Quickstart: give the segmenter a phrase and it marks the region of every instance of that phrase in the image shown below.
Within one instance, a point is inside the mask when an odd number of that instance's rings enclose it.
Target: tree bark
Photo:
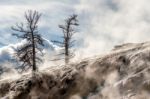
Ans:
[[[36,58],[35,54],[36,56],[35,51],[35,47],[34,36],[32,32],[32,48],[33,54],[32,58],[33,64],[32,63],[33,67],[32,65],[32,70],[35,71],[37,70],[36,65],[36,63],[35,56]]]

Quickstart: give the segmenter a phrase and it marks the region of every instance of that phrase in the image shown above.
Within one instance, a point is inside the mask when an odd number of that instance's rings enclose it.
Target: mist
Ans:
[[[19,93],[28,99],[32,98],[37,99],[57,99],[141,99],[149,97],[149,65],[150,67],[149,58],[149,50],[150,42],[149,44],[150,30],[150,0],[77,0],[72,1],[68,0],[39,0],[25,1],[15,0],[7,1],[1,0],[0,3],[0,21],[2,25],[0,25],[0,85],[0,97],[6,98],[15,97],[19,97],[18,93]],[[20,64],[15,56],[16,51],[15,50],[22,45],[26,44],[26,40],[21,40],[12,36],[13,31],[9,28],[18,22],[22,22],[24,12],[30,10],[36,10],[42,14],[38,27],[45,44],[42,51],[45,54],[42,57],[43,62],[38,64],[38,72],[34,75],[30,69],[22,73],[18,72],[17,68]],[[79,25],[74,35],[73,39],[76,40],[75,45],[71,50],[74,52],[75,56],[70,59],[70,63],[66,65],[65,64],[64,60],[52,61],[54,59],[60,57],[58,55],[62,49],[58,45],[51,42],[51,40],[55,40],[62,41],[62,30],[58,28],[58,24],[63,24],[65,19],[71,14],[78,14]],[[30,87],[30,83],[34,85]],[[4,94],[2,91],[5,89]],[[20,87],[23,89],[20,91]],[[18,98],[11,98],[16,99]]]
[[[23,16],[18,16],[18,14],[23,15],[23,12],[29,9],[35,9],[42,13],[43,14],[43,18],[41,20],[40,24],[40,28],[41,32],[45,38],[51,40],[60,36],[62,31],[58,28],[58,24],[63,23],[63,21],[67,16],[73,14],[71,13],[75,13],[78,14],[80,22],[80,26],[78,32],[75,36],[75,40],[77,41],[76,50],[77,48],[77,54],[83,54],[82,57],[84,58],[86,57],[104,53],[104,52],[108,52],[113,46],[124,43],[133,42],[138,42],[149,41],[149,21],[150,14],[149,5],[148,5],[150,1],[148,0],[132,0],[128,1],[124,0],[97,0],[93,2],[92,0],[80,0],[67,2],[66,0],[62,1],[55,0],[42,2],[39,0],[37,1],[23,2],[16,0],[12,0],[11,3],[7,3],[6,1],[2,1],[2,5],[0,8],[5,10],[0,12],[1,13],[0,20],[3,25],[2,24],[0,33],[4,33],[7,35],[1,35],[4,39],[1,38],[1,41],[6,45],[10,43],[9,41],[13,42],[19,42],[12,38],[11,33],[12,32],[9,28],[12,24],[16,24],[14,19],[21,20]],[[36,7],[31,6],[34,2],[36,6]],[[59,15],[60,14],[62,14],[58,17],[55,17]],[[25,5],[23,6],[19,6],[23,4]],[[55,9],[56,6],[59,9]],[[11,24],[6,24],[9,22]],[[5,17],[5,20],[2,19]],[[54,14],[49,14],[52,13]]]

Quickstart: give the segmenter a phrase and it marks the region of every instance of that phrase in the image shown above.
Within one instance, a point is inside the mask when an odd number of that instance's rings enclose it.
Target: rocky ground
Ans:
[[[1,99],[149,99],[150,89],[150,42],[146,42],[144,43],[140,43],[136,44],[130,43],[117,46],[111,51],[108,54],[101,56],[91,58],[87,58],[87,59],[77,63],[73,63],[67,66],[62,66],[58,68],[52,67],[46,69],[36,73],[31,73],[25,74],[15,79],[2,79],[0,82],[0,95]]]

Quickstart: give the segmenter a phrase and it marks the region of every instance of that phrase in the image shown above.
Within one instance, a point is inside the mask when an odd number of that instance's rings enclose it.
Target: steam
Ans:
[[[26,40],[22,40],[21,42],[14,44],[10,44],[1,48],[0,49],[0,65],[1,79],[8,77],[13,74],[15,76],[16,76],[20,75],[17,69],[19,67],[19,63],[15,55],[16,51],[16,49],[25,44],[26,43],[28,42]],[[60,48],[56,45],[55,45],[48,40],[44,38],[44,42],[45,46],[44,45],[43,52],[44,56],[42,56],[43,62],[44,63],[40,63],[39,70],[42,70],[51,66],[55,66],[58,65],[58,64],[58,63],[54,61],[50,61],[52,57],[54,57],[57,52],[58,54],[58,52]],[[60,62],[59,64],[60,65]]]
[[[62,23],[65,18],[69,15],[73,13],[74,13],[78,14],[80,23],[79,30],[77,31],[75,39],[77,40],[77,53],[76,51],[77,58],[81,56],[81,58],[89,57],[106,52],[114,46],[118,44],[120,44],[130,42],[141,42],[149,40],[149,31],[150,33],[149,27],[150,23],[149,4],[149,0],[141,0],[143,1],[137,0],[132,0],[128,1],[124,0],[95,0],[93,3],[93,0],[79,0],[66,2],[66,1],[51,0],[51,1],[45,0],[47,1],[36,0],[38,1],[32,0],[31,2],[25,1],[24,2],[12,0],[9,4],[7,1],[1,1],[2,6],[0,8],[5,10],[0,12],[1,16],[0,15],[0,20],[3,25],[1,27],[1,34],[5,33],[5,35],[1,35],[1,41],[7,43],[11,43],[7,41],[13,41],[17,42],[11,37],[11,31],[6,29],[7,28],[8,28],[16,22],[15,20],[22,20],[22,16],[17,16],[19,15],[23,15],[23,12],[27,10],[26,8],[31,9],[35,9],[43,13],[42,19],[39,27],[43,36],[48,39],[52,39],[53,37],[61,35],[60,34],[61,30],[58,29],[58,24]],[[37,5],[35,6],[37,7],[33,7],[33,4]],[[49,13],[53,13],[54,14],[49,14]],[[2,39],[5,38],[6,40]],[[46,25],[49,24],[49,26]],[[11,23],[9,24],[6,23]]]
[[[27,99],[30,97],[46,99],[61,99],[59,98],[68,99],[123,99],[141,99],[149,97],[149,73],[150,64],[149,60],[150,56],[149,54],[149,49],[150,43],[146,42],[148,43],[133,44],[121,45],[105,56],[89,58],[81,62],[72,64],[67,66],[63,66],[59,67],[60,66],[51,67],[41,70],[37,73],[32,76],[28,73],[20,77],[15,77],[18,78],[12,81],[9,77],[7,82],[7,79],[1,80],[2,84],[0,86],[0,92],[4,87],[9,85],[11,90],[6,91],[13,97],[17,97],[20,99],[21,95],[15,94],[18,93],[22,94]],[[21,86],[22,91],[18,90]],[[5,93],[4,97],[7,94]]]
[[[115,46],[115,45],[124,43],[129,42],[139,42],[147,40],[149,40],[149,15],[149,1],[147,0],[138,1],[136,0],[124,1],[126,0],[95,0],[93,3],[93,0],[80,0],[67,2],[63,1],[54,0],[41,2],[41,0],[37,0],[41,3],[39,3],[36,1],[26,2],[28,1],[22,2],[13,0],[11,3],[7,3],[7,1],[1,1],[4,5],[0,8],[6,10],[1,12],[0,11],[1,17],[0,15],[0,20],[2,20],[2,23],[1,29],[5,30],[5,29],[10,27],[9,25],[13,25],[16,21],[13,19],[22,20],[22,17],[17,15],[23,15],[23,12],[27,10],[26,8],[31,9],[37,9],[38,11],[43,13],[43,14],[40,25],[40,31],[44,37],[45,38],[50,40],[53,35],[56,34],[55,36],[59,36],[61,31],[61,30],[58,29],[58,24],[62,23],[65,18],[69,15],[73,13],[79,14],[78,15],[78,16],[80,24],[79,28],[75,36],[76,41],[75,55],[77,56],[72,60],[74,61],[78,61],[78,59],[83,59],[87,57],[91,57],[95,55],[99,55],[107,52]],[[7,41],[14,41],[12,38],[11,33],[6,33],[6,35],[2,35],[2,37],[9,40],[5,41],[5,43],[11,43]],[[33,7],[32,3],[37,5],[37,7]],[[47,24],[49,24],[49,27],[47,27]],[[54,9],[57,7],[59,9]],[[49,13],[54,13],[52,14],[47,14]],[[11,24],[6,24],[9,22]],[[5,31],[0,31],[3,32],[7,32]],[[4,42],[3,38],[1,41],[3,41]],[[7,20],[3,20],[4,18]],[[12,31],[7,30],[10,32]],[[61,16],[58,15],[61,14]],[[55,16],[60,16],[58,17]],[[48,28],[50,27],[51,29]]]
[[[149,89],[146,87],[149,86],[149,53],[149,44],[145,43],[144,48],[142,44],[137,45],[132,44],[131,43],[132,47],[128,46],[120,47],[123,48],[116,51],[114,51],[107,56],[99,59],[96,55],[105,53],[109,50],[115,45],[128,42],[141,42],[149,39],[150,33],[149,27],[150,23],[149,5],[150,1],[148,0],[98,0],[92,1],[94,0],[81,0],[75,3],[71,1],[71,4],[57,1],[46,1],[46,3],[42,2],[38,4],[38,10],[44,13],[45,21],[42,21],[41,25],[43,31],[43,27],[47,27],[47,24],[51,23],[49,27],[52,27],[52,31],[58,35],[58,30],[57,26],[61,21],[55,17],[61,14],[61,18],[73,12],[78,13],[80,22],[80,27],[78,33],[76,33],[75,38],[77,40],[77,44],[75,53],[76,55],[72,62],[76,63],[77,62],[79,63],[75,68],[73,63],[70,68],[67,67],[67,70],[79,71],[77,75],[80,78],[75,79],[78,86],[73,89],[69,91],[73,93],[68,97],[71,99],[80,99],[84,98],[91,99],[141,99],[149,97]],[[17,66],[9,61],[4,60],[11,60],[13,57],[14,49],[21,45],[25,43],[25,40],[20,43],[16,44],[11,44],[0,49],[0,60],[2,67],[7,67],[8,74],[4,73],[1,76],[2,81],[6,79],[11,79],[13,76],[16,80],[20,77],[13,67]],[[22,11],[26,8],[33,8],[31,4],[27,4],[23,6],[15,5],[9,5],[1,6],[1,9],[4,9],[5,11],[0,12],[3,17],[1,19],[6,16],[10,15],[15,17],[23,12],[18,11],[18,9]],[[54,62],[50,61],[51,57],[55,52],[51,52],[51,49],[45,49],[43,52],[47,54],[43,57],[43,63],[41,64],[39,69],[42,71],[48,68],[52,70],[55,68],[60,69],[59,65],[63,62]],[[48,10],[55,14],[51,15],[48,15],[48,18],[52,16],[53,20],[47,19],[46,13],[49,13]],[[79,62],[83,59],[91,56],[95,59],[87,58],[85,63]],[[57,71],[59,76],[62,74],[67,71]],[[52,48],[56,48],[59,53],[59,49],[55,44]],[[8,20],[13,24],[14,18]],[[1,27],[6,28],[9,26],[5,24]],[[51,33],[47,33],[44,37],[51,35]],[[9,39],[11,35],[5,35],[9,37],[3,37]],[[52,85],[45,82],[44,89],[46,85]],[[42,92],[43,96],[49,95]],[[67,77],[71,77],[72,74],[68,74]],[[35,88],[32,92],[34,97]],[[53,43],[49,42],[49,46]],[[128,60],[131,62],[128,65]],[[77,91],[73,92],[75,88]],[[81,69],[75,69],[79,67]],[[46,48],[51,48],[50,46]],[[58,7],[56,10],[56,6]],[[15,13],[8,13],[13,12]],[[3,22],[8,23],[9,22]],[[56,72],[53,73],[56,74]]]
[[[96,55],[105,53],[109,50],[113,48],[113,46],[124,43],[132,42],[140,42],[149,41],[149,38],[148,38],[150,30],[149,31],[150,22],[148,21],[150,16],[149,4],[149,0],[141,0],[143,1],[137,0],[129,0],[131,1],[123,0],[97,0],[93,2],[93,0],[80,0],[78,4],[75,5],[75,10],[79,15],[81,28],[81,32],[77,33],[76,35],[77,41],[79,40],[82,42],[80,43],[82,47],[77,50],[77,55],[81,56],[82,57],[90,57]]]

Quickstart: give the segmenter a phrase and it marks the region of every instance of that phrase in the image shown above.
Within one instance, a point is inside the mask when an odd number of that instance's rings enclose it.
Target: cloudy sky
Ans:
[[[8,0],[10,1],[4,0],[0,0],[0,24],[1,22],[0,29],[0,46],[1,48],[11,43],[15,43],[20,42],[10,35],[14,32],[9,28],[18,22],[23,21],[24,12],[28,10],[36,10],[42,13],[42,17],[39,24],[39,29],[41,34],[46,38],[50,40],[54,39],[58,39],[61,34],[61,30],[58,28],[58,24],[62,24],[65,18],[74,13],[78,14],[78,17],[80,26],[78,27],[76,35],[74,37],[77,41],[77,46],[76,47],[78,51],[84,55],[89,55],[87,54],[92,53],[91,55],[99,54],[112,49],[114,45],[119,44],[131,42],[138,42],[149,41],[150,37],[150,0]]]

